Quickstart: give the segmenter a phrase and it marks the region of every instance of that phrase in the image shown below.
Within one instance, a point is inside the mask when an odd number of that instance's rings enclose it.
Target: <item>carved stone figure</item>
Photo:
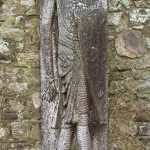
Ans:
[[[42,146],[42,150],[70,150],[72,145],[73,140],[76,136],[79,150],[107,150],[107,113],[106,90],[106,28],[105,30],[106,22],[106,8],[104,8],[102,0],[43,0],[41,4],[40,16],[41,20],[40,25],[41,51],[41,84],[42,106],[42,135],[43,133]]]

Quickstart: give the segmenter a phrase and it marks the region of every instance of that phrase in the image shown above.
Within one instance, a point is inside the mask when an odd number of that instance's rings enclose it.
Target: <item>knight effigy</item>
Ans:
[[[71,150],[73,141],[77,141],[77,146],[79,150],[108,150],[107,123],[107,109],[106,86],[106,46],[107,42],[106,35],[106,21],[107,17],[105,3],[101,0],[43,0],[40,11],[40,20],[41,60],[41,87],[42,109],[41,107],[42,114],[41,123],[43,139],[42,140],[42,150]]]

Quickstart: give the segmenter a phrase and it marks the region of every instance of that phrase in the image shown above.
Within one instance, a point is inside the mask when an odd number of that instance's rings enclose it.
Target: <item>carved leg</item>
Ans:
[[[92,150],[91,144],[91,140],[90,135],[88,124],[88,113],[89,109],[88,106],[87,93],[84,74],[82,71],[81,74],[79,88],[77,89],[79,89],[78,106],[78,116],[79,114],[78,118],[77,133],[77,137],[79,148],[81,150]]]
[[[88,125],[88,121],[85,125],[84,123],[86,122],[82,121],[84,122],[81,121],[77,126],[77,137],[79,148],[81,150],[92,150],[91,143],[91,139]],[[87,115],[86,116],[87,118]]]
[[[72,141],[73,133],[73,129],[71,125],[68,125],[64,126],[61,130],[58,143],[58,149],[56,150],[70,150],[71,149]]]

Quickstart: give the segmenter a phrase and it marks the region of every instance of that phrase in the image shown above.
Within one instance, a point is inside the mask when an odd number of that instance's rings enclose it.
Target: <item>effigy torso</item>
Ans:
[[[78,95],[80,95],[79,86],[80,81],[86,79],[81,78],[81,74],[84,74],[84,71],[82,65],[80,48],[79,47],[79,41],[77,32],[77,28],[75,20],[75,14],[74,16],[75,11],[80,10],[78,9],[83,9],[83,5],[86,9],[87,6],[86,1],[82,2],[81,0],[73,1],[66,0],[64,1],[58,1],[57,3],[58,17],[59,23],[58,21],[59,30],[59,34],[58,55],[58,71],[60,75],[62,83],[63,105],[63,106],[67,108],[64,110],[64,114],[65,120],[68,123],[75,123],[77,118],[76,119],[77,115]]]

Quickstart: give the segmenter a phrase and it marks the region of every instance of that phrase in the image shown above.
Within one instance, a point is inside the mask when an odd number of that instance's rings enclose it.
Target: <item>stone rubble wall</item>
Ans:
[[[108,88],[109,110],[109,138],[110,146],[109,150],[150,150],[150,76],[150,0],[108,0],[108,39]],[[0,22],[1,26],[0,31],[0,110],[0,150],[40,150],[41,133],[40,128],[40,107],[41,103],[40,98],[40,87],[39,42],[38,28],[39,24],[39,17],[37,11],[36,0],[0,0]]]
[[[34,0],[0,0],[0,25],[1,23],[0,32],[0,91],[0,150],[40,150],[40,123],[39,125],[40,117],[40,79],[39,56],[39,36],[38,34],[39,18],[37,14],[36,3]]]
[[[109,109],[109,134],[110,150],[150,150],[150,0],[109,0],[108,3],[108,33],[109,37],[108,48],[108,64],[109,68],[108,73],[108,87]]]

